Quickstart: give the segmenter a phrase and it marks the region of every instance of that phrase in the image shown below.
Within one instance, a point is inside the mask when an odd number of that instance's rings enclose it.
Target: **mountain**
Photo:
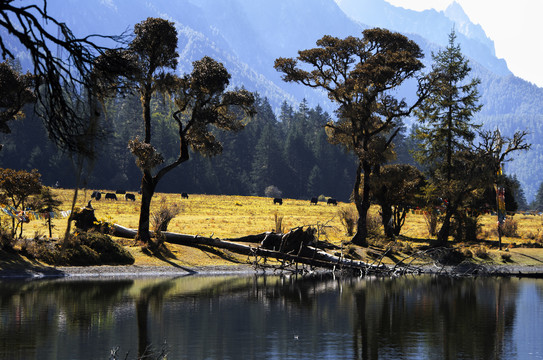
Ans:
[[[449,32],[454,28],[457,35],[457,40],[461,45],[464,54],[494,73],[501,75],[511,75],[504,60],[496,58],[494,45],[493,41],[488,38],[480,25],[476,25],[471,22],[459,4],[454,1],[443,13],[432,9],[419,12],[393,6],[385,0],[335,0],[339,7],[354,20],[372,27],[381,27],[407,34],[418,34],[428,41],[443,47],[447,45]]]
[[[48,13],[68,24],[76,35],[85,36],[89,34],[118,34],[131,31],[134,25],[149,17],[161,17],[174,21],[179,33],[179,48],[180,60],[178,71],[182,73],[191,71],[191,63],[206,54],[223,63],[232,75],[231,86],[242,86],[267,98],[273,110],[277,113],[283,100],[295,105],[306,99],[309,106],[321,105],[324,110],[333,114],[334,108],[324,93],[300,85],[284,83],[272,66],[277,57],[295,57],[298,50],[314,47],[316,40],[327,34],[339,37],[360,36],[362,29],[378,26],[401,32],[419,44],[426,55],[425,64],[431,67],[431,54],[446,45],[450,31],[454,28],[463,52],[470,60],[474,76],[481,78],[480,95],[484,107],[475,119],[490,129],[499,127],[506,136],[517,130],[528,130],[533,147],[530,152],[520,155],[506,168],[509,173],[515,173],[525,190],[528,200],[532,199],[542,179],[543,165],[543,95],[543,89],[516,77],[510,72],[505,61],[496,57],[493,43],[480,26],[472,23],[459,4],[453,3],[444,11],[429,10],[418,12],[393,6],[384,0],[180,0],[173,1],[162,0],[48,0]],[[408,99],[413,97],[413,84],[402,89],[401,94]]]

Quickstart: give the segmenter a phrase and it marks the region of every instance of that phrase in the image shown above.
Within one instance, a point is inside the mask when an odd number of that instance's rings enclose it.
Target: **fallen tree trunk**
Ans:
[[[377,273],[385,273],[390,272],[391,268],[384,266],[378,266],[355,260],[347,259],[330,254],[301,242],[298,251],[292,248],[292,244],[289,245],[286,240],[290,238],[297,238],[301,237],[302,229],[297,229],[285,234],[278,234],[270,232],[238,238],[244,242],[261,243],[261,246],[254,246],[236,243],[236,239],[223,240],[195,235],[191,235],[167,232],[161,232],[166,242],[181,245],[198,247],[203,245],[218,248],[225,249],[243,255],[267,258],[271,258],[298,264],[304,264],[316,267],[331,269],[340,269],[359,270],[362,274]],[[130,229],[113,223],[113,230],[112,235],[127,238],[135,238],[138,230]]]

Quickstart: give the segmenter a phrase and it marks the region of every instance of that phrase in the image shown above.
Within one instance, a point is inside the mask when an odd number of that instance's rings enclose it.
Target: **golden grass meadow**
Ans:
[[[180,213],[168,225],[168,231],[187,234],[226,239],[276,230],[276,217],[282,217],[282,229],[287,230],[301,226],[311,226],[319,228],[319,240],[325,240],[340,246],[348,242],[349,238],[338,211],[354,208],[353,204],[338,202],[337,206],[320,202],[316,205],[310,205],[309,200],[283,199],[283,205],[273,205],[273,198],[246,196],[189,194],[189,199],[181,199],[181,194],[167,193],[156,193],[152,200],[151,214],[165,204],[170,207],[177,206]],[[532,247],[537,243],[541,243],[543,236],[543,216],[516,214],[513,218],[518,224],[517,237],[502,237],[503,249],[511,255],[511,261],[521,265],[543,265],[543,249]],[[101,199],[91,201],[97,219],[137,229],[141,196],[136,193],[136,201],[125,200],[123,195],[118,195],[119,201]],[[231,264],[231,262],[223,256],[193,248],[168,244],[175,263],[186,266]],[[479,234],[480,243],[464,244],[455,244],[461,247],[485,247],[489,256],[485,261],[500,262],[501,258],[497,246],[496,216],[484,215],[480,221],[482,227]],[[414,247],[426,244],[429,237],[424,215],[409,213],[398,241],[402,243],[410,243]],[[48,230],[44,220],[33,220],[24,225],[23,238],[33,238],[47,236]],[[136,264],[149,264],[166,265],[159,260],[142,254],[140,249],[127,239],[121,241],[136,256]],[[56,198],[62,202],[60,210],[69,210],[74,191],[70,189],[53,189]],[[58,217],[53,220],[53,238],[61,237],[66,229],[67,218]],[[91,198],[92,190],[80,190],[76,208],[85,206]],[[370,213],[377,217],[378,207],[372,207]],[[2,215],[3,222],[10,220],[6,215]],[[238,261],[247,261],[242,257],[234,257]]]

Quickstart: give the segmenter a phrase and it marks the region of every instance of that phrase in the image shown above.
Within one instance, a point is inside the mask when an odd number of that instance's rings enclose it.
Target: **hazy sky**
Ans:
[[[543,41],[541,37],[543,33],[543,0],[456,0],[462,7],[472,22],[481,25],[488,37],[494,41],[497,57],[505,59],[510,70],[519,77],[543,87]],[[394,5],[419,11],[432,8],[440,11],[445,9],[454,0],[385,0]]]

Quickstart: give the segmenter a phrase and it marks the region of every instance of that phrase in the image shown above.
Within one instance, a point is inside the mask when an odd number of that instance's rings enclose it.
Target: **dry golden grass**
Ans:
[[[157,193],[153,198],[151,213],[159,209],[163,202],[171,206],[175,204],[180,208],[180,212],[170,223],[167,231],[226,239],[275,230],[275,216],[282,217],[282,227],[286,230],[300,226],[311,226],[319,228],[319,240],[327,240],[338,245],[349,240],[337,210],[354,205],[340,202],[337,207],[320,202],[317,206],[311,205],[308,200],[283,199],[283,205],[274,205],[271,198],[240,196],[223,196],[190,194],[188,199],[181,199],[180,194]],[[517,215],[513,218],[518,224],[518,237],[502,237],[504,249],[509,247],[513,260],[523,264],[543,263],[543,249],[518,249],[517,246],[528,243],[541,242],[543,238],[543,216]],[[97,218],[131,228],[137,228],[141,197],[137,194],[135,202],[125,200],[121,194],[118,201],[105,200],[91,201]],[[221,252],[213,253],[205,252],[199,249],[181,246],[169,246],[172,257],[177,264],[186,266],[230,264],[227,254]],[[401,233],[405,238],[419,240],[413,243],[414,248],[430,238],[423,215],[409,213]],[[484,215],[481,219],[482,229],[479,239],[497,243],[496,216]],[[49,234],[44,220],[34,220],[24,226],[24,238],[32,238]],[[164,265],[164,261],[159,259],[142,255],[140,247],[128,246],[129,250],[136,256],[136,265]],[[53,189],[54,194],[62,201],[61,210],[69,210],[74,190],[62,189]],[[66,218],[55,218],[54,223],[53,237],[61,238],[66,228]],[[84,207],[90,198],[91,191],[79,191],[77,207]],[[500,253],[492,246],[488,251],[491,260],[500,261]],[[369,214],[377,215],[378,208],[373,206]],[[2,221],[8,221],[7,217],[2,214]],[[124,245],[132,245],[125,241]]]
[[[169,206],[176,204],[180,209],[180,213],[170,223],[168,231],[195,235],[210,236],[226,239],[275,230],[275,214],[283,218],[283,228],[287,230],[299,226],[321,226],[325,231],[321,240],[326,239],[335,242],[346,240],[345,230],[341,224],[338,214],[338,209],[353,205],[341,203],[337,206],[320,203],[316,206],[309,204],[309,200],[283,199],[283,205],[274,205],[271,198],[243,196],[223,196],[190,194],[188,199],[181,199],[180,194],[156,193],[151,204],[151,213],[158,210],[164,201]],[[136,202],[127,201],[120,195],[118,201],[104,200],[92,201],[96,216],[99,220],[103,220],[132,228],[137,228],[139,218],[140,202],[141,197],[136,194]],[[47,234],[47,228],[44,220],[36,220],[24,225],[24,237],[32,237],[36,234]],[[74,190],[57,189],[54,192],[58,199],[62,201],[61,210],[69,210]],[[53,220],[54,228],[53,237],[61,236],[66,227],[67,219],[57,218]],[[85,206],[90,198],[91,191],[80,191],[76,208]]]

